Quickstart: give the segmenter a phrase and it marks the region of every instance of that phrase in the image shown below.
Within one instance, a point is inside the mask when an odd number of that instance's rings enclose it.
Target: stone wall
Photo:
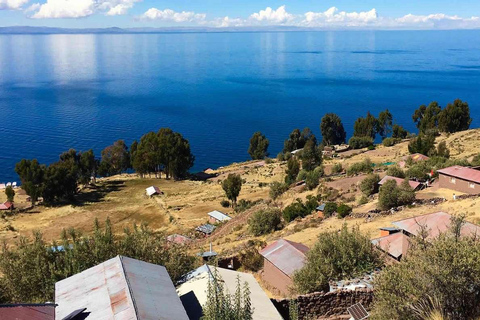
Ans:
[[[347,308],[357,303],[361,303],[367,310],[371,309],[374,294],[372,289],[356,289],[358,290],[344,291],[338,291],[326,293],[319,292],[298,296],[296,299],[299,311],[299,319],[303,319],[308,315],[310,316],[325,317],[348,314]],[[289,319],[288,315],[289,313],[288,309],[290,300],[288,299],[281,300],[275,300],[274,303],[284,319]]]

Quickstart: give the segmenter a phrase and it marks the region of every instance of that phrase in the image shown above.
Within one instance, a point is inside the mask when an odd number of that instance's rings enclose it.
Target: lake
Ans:
[[[341,116],[348,134],[352,133],[354,120],[370,111],[376,115],[387,107],[393,114],[395,122],[411,130],[415,129],[411,116],[418,106],[436,100],[443,106],[457,98],[469,101],[473,119],[472,128],[480,125],[480,30],[474,31],[353,31],[319,32],[108,34],[63,35],[0,35],[0,183],[19,180],[14,171],[14,164],[23,158],[36,158],[43,163],[56,162],[60,153],[71,148],[82,150],[93,148],[96,154],[117,139],[123,139],[129,144],[146,132],[166,127],[182,133],[190,141],[196,160],[193,171],[209,167],[216,167],[248,159],[249,138],[256,131],[262,131],[270,140],[270,152],[273,157],[282,149],[283,141],[294,128],[310,127],[318,137],[320,120],[326,112],[335,112]]]

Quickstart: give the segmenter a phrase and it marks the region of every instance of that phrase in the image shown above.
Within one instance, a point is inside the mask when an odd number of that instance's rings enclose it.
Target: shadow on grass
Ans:
[[[100,202],[104,200],[105,196],[113,192],[117,192],[122,190],[125,186],[124,181],[108,181],[96,186],[91,186],[87,189],[88,191],[85,190],[75,196],[74,200],[70,204],[75,207],[79,207],[87,205],[89,203],[96,203]]]

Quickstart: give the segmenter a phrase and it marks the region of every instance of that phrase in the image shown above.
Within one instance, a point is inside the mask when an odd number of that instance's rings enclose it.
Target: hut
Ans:
[[[163,193],[158,187],[154,186],[149,186],[151,187],[146,188],[146,195],[150,197],[154,196],[155,195],[162,195]]]
[[[208,213],[210,223],[218,223],[225,222],[231,220],[231,217],[230,217],[224,213],[216,210],[215,210]]]

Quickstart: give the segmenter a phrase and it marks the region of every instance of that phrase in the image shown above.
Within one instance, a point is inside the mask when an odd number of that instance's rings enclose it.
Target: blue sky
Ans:
[[[0,26],[13,26],[18,25],[68,27],[163,27],[192,26],[221,28],[228,27],[296,26],[305,28],[336,29],[450,29],[467,28],[480,28],[480,0],[449,1],[445,0],[405,0],[398,2],[387,0],[338,0],[334,1],[322,0],[165,0],[12,0],[0,0]]]

